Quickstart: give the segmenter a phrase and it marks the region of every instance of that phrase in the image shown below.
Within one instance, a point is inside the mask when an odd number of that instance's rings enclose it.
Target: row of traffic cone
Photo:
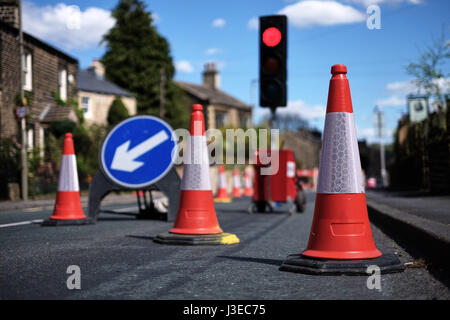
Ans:
[[[281,266],[279,270],[308,273],[351,274],[360,273],[365,274],[368,265],[376,265],[384,272],[393,272],[403,270],[397,257],[391,254],[383,254],[375,247],[369,221],[362,177],[349,85],[346,75],[348,69],[343,65],[334,65],[331,70],[332,76],[330,83],[316,198],[314,216],[307,248],[302,253],[289,256]],[[203,162],[199,164],[185,164],[181,186],[180,203],[174,227],[168,232],[157,236],[154,241],[165,244],[230,244],[240,242],[234,234],[224,233],[219,225],[214,206],[209,174],[209,168],[202,105],[193,105],[192,110],[188,153],[192,157],[200,155]],[[54,212],[49,223],[67,222],[82,223],[86,220],[79,201],[79,192],[72,138],[70,133],[66,135],[57,199]],[[218,198],[227,198],[226,187],[223,183],[224,169],[220,167]],[[201,129],[193,123],[202,123]],[[235,178],[235,188],[240,185]]]
[[[244,176],[244,190],[242,190],[239,170],[234,168],[233,173],[233,183],[232,198],[239,198],[243,196],[253,196],[253,190],[250,170],[245,169]],[[219,165],[219,180],[218,187],[216,196],[214,200],[216,202],[230,202],[231,199],[228,193],[225,170],[223,165]]]

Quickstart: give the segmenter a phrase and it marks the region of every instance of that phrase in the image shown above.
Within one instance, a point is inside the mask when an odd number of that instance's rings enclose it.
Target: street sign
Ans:
[[[104,141],[100,153],[100,166],[105,175],[114,182],[123,187],[135,189],[144,187],[156,182],[163,177],[171,168],[173,164],[173,156],[176,146],[173,130],[167,123],[160,119],[152,116],[135,116],[120,123],[112,129]]]
[[[27,116],[29,112],[29,108],[26,106],[19,106],[18,108],[17,106],[16,113],[17,117],[21,119]]]
[[[406,98],[408,98],[408,109],[409,117],[411,122],[420,122],[427,118],[429,109],[428,106],[428,98],[425,96],[418,96],[410,95]]]

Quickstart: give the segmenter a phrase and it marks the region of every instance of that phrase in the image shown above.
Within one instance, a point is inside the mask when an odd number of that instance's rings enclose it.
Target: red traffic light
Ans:
[[[277,46],[281,41],[282,37],[280,30],[274,27],[270,27],[264,31],[262,36],[263,40],[263,41],[266,46],[273,47]]]

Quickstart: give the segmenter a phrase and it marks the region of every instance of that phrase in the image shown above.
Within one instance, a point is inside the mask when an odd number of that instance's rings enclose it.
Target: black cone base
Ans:
[[[280,271],[284,271],[309,274],[328,275],[369,275],[367,272],[367,268],[372,265],[379,266],[381,274],[400,272],[404,271],[404,266],[394,254],[388,253],[377,258],[360,260],[337,260],[317,259],[311,258],[298,254],[289,255],[283,262],[279,269]]]
[[[157,235],[153,241],[161,244],[178,245],[221,245],[234,244],[240,242],[236,235],[228,233],[223,233],[204,235],[192,235],[184,234],[166,233]]]
[[[84,219],[70,220],[66,220],[54,219],[50,218],[42,222],[41,226],[59,226],[78,225],[82,225],[91,224],[95,223],[90,219],[86,218]]]

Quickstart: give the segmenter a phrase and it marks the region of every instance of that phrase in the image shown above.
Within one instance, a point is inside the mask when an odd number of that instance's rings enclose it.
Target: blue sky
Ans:
[[[200,84],[204,62],[214,61],[218,64],[221,78],[221,89],[251,105],[257,104],[258,91],[254,81],[258,76],[258,43],[257,16],[286,13],[289,19],[288,36],[288,108],[282,112],[297,112],[322,131],[330,76],[330,68],[333,64],[342,63],[347,65],[358,137],[374,141],[373,110],[375,104],[381,105],[386,114],[386,124],[388,134],[394,129],[401,114],[406,112],[406,94],[411,91],[410,77],[405,71],[405,66],[419,57],[419,48],[430,43],[433,36],[437,38],[445,29],[446,39],[450,39],[450,1],[446,0],[278,0],[190,0],[157,0],[145,2],[154,16],[157,29],[170,43],[172,56],[177,68],[176,79]],[[106,1],[26,0],[24,4],[24,30],[74,56],[79,60],[81,68],[86,68],[94,58],[101,58],[105,49],[98,44],[101,37],[114,23],[108,12],[116,5],[117,1]],[[366,25],[366,8],[372,4],[379,5],[381,12],[381,29],[369,30]],[[254,119],[257,123],[267,110],[255,105]],[[80,11],[77,27],[70,27],[70,21],[78,7]],[[448,63],[443,69],[449,74]]]

